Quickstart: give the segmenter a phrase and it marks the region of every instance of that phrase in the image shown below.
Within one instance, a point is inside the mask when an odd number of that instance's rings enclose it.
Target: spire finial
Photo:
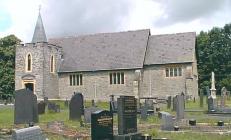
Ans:
[[[41,3],[39,6],[39,14],[41,10]]]

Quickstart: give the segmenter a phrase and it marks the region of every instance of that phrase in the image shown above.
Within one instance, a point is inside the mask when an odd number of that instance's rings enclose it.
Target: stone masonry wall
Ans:
[[[182,66],[182,76],[176,77],[166,77],[165,70],[166,67],[169,67],[169,65],[155,65],[147,67],[145,67],[142,74],[141,85],[140,93],[141,97],[148,97],[152,96],[157,97],[166,97],[166,95],[174,95],[179,94],[183,92],[194,97],[198,95],[197,82],[197,78],[194,78],[186,79],[186,71],[187,67],[189,70],[192,66],[191,62],[190,64],[178,64]],[[191,72],[192,72],[192,70],[191,68]]]
[[[25,87],[23,81],[33,81],[34,83],[34,93],[37,95],[38,99],[42,99],[45,95],[49,98],[57,99],[59,97],[58,94],[58,77],[57,72],[60,61],[60,49],[55,46],[49,45],[46,43],[38,43],[34,44],[30,43],[32,44],[19,45],[16,47],[15,68],[15,90],[21,89]],[[26,68],[26,58],[28,53],[30,53],[32,57],[32,71],[27,73]],[[50,59],[51,55],[54,55],[55,59],[55,68],[55,73],[50,73]],[[32,75],[28,77],[23,79],[26,75]]]
[[[135,92],[134,85],[134,70],[127,70],[123,71],[115,71],[116,72],[124,72],[125,78],[125,84],[110,84],[109,81],[110,83],[109,73],[114,71],[107,71],[91,72],[82,72],[83,78],[83,85],[81,86],[70,86],[69,77],[70,73],[63,73],[59,75],[59,88],[60,98],[65,99],[70,99],[74,92],[79,92],[83,93],[85,99],[90,100],[90,99],[103,100],[101,101],[109,100],[110,95],[126,95],[137,96],[137,92]]]

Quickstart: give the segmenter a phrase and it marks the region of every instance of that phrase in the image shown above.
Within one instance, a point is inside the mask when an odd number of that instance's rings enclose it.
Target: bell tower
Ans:
[[[16,47],[15,66],[15,90],[26,88],[33,91],[33,92],[37,97],[38,99],[42,99],[47,96],[49,99],[55,99],[59,98],[58,83],[58,73],[57,73],[60,60],[61,52],[61,47],[56,46],[48,43],[40,11],[39,12],[32,39],[31,43],[21,44]]]

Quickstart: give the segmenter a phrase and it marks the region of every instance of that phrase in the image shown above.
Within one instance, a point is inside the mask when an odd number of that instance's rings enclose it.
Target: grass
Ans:
[[[151,137],[154,138],[167,138],[171,140],[230,140],[230,138],[231,136],[226,134],[221,134],[223,133],[219,134],[205,133],[201,133],[185,132],[167,132],[159,131],[156,129],[152,129],[145,132],[148,133],[153,136]]]
[[[144,130],[145,133],[149,133],[150,134],[155,138],[165,137],[170,139],[173,140],[196,140],[194,139],[201,140],[229,140],[231,136],[225,134],[221,135],[204,133],[186,132],[167,132],[159,131],[159,130],[155,128],[156,129],[150,129]],[[87,127],[80,127],[80,122],[78,121],[70,121],[69,118],[69,111],[68,107],[65,106],[63,101],[52,101],[60,105],[61,111],[60,113],[56,113],[48,112],[48,110],[45,114],[39,115],[39,122],[37,125],[45,126],[48,122],[57,121],[63,121],[65,126],[66,126],[71,129],[81,132],[83,131],[90,132],[88,124]],[[14,122],[14,114],[13,109],[8,108],[2,109],[1,107],[0,112],[0,129],[5,128],[9,128],[9,129],[14,127],[13,120]],[[197,122],[210,123],[208,124],[215,125],[219,119],[211,118],[206,118],[206,115],[202,112],[187,112],[186,114],[187,118],[194,117],[192,116],[197,116]],[[204,106],[201,108],[199,105],[199,100],[196,100],[196,102],[191,101],[187,101],[186,104],[186,109],[189,110],[202,110],[206,111],[207,109],[207,105],[205,99],[204,100]],[[140,119],[140,117],[138,114],[138,119],[137,121],[139,125],[158,124],[156,125],[160,124],[161,120],[156,116],[151,116],[145,121]],[[52,134],[47,134],[46,136],[51,140],[59,140],[66,139],[64,137]],[[108,102],[98,102],[97,105],[100,108],[104,109],[109,110],[109,106]],[[175,112],[170,109],[166,109],[168,108],[166,106],[162,106],[161,110],[169,112],[175,116]],[[84,102],[86,108],[87,107],[91,106],[91,101],[86,101],[88,102]],[[116,127],[117,123],[117,115],[114,115],[114,124]],[[231,105],[231,101],[229,99],[226,103],[227,105]],[[231,119],[229,119],[224,122],[231,124]]]

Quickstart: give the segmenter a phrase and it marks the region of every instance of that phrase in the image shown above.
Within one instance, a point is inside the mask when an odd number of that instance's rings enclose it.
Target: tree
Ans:
[[[15,45],[21,42],[17,37],[13,35],[10,35],[0,39],[0,98],[5,99],[9,98],[9,97],[13,96],[14,90],[14,82],[15,60]]]
[[[198,64],[199,82],[199,86],[200,88],[204,88],[204,86],[210,86],[211,73],[213,70],[215,74],[216,84],[218,91],[225,85],[227,89],[231,90],[231,37],[231,24],[227,24],[222,28],[214,28],[211,30],[207,32],[200,32],[200,33],[197,37],[197,52]]]

